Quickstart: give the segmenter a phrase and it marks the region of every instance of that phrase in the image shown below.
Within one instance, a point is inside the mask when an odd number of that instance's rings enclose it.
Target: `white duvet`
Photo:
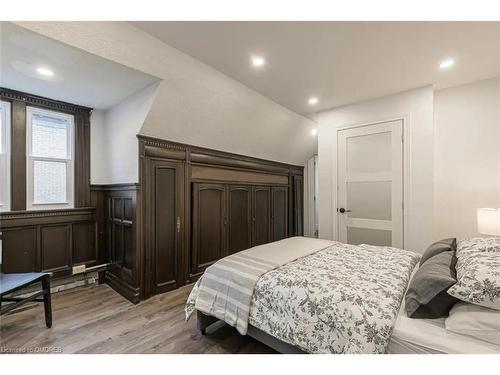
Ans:
[[[325,249],[286,264],[264,274],[257,282],[252,297],[248,323],[277,338],[311,353],[385,353],[390,339],[398,312],[413,269],[420,256],[412,252],[394,248],[363,245],[357,246],[335,242]],[[186,304],[186,311],[193,310],[197,292],[196,285]]]

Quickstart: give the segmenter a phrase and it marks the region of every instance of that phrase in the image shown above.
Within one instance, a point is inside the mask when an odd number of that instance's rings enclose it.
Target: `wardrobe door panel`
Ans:
[[[288,187],[273,187],[272,190],[272,240],[275,241],[283,239],[288,237]]]
[[[176,288],[179,273],[180,247],[181,240],[180,236],[182,191],[183,181],[183,174],[182,163],[170,162],[159,162],[154,164],[154,209],[153,226],[154,224],[153,253],[153,294],[161,293]]]
[[[224,185],[216,184],[193,183],[193,190],[192,213],[192,243],[191,266],[191,276],[196,276],[202,273],[206,267],[223,257],[227,254],[225,245],[226,203],[226,194]]]
[[[228,253],[231,254],[250,248],[252,244],[251,233],[252,225],[251,192],[251,187],[245,186],[229,185],[228,190]]]
[[[271,187],[256,187],[255,186],[253,196],[253,246],[264,244],[272,241],[271,232]]]

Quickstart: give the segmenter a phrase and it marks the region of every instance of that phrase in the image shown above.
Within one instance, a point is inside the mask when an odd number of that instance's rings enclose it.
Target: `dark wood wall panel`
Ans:
[[[102,187],[94,184],[91,188],[91,206],[95,207],[96,219],[96,238],[97,262],[99,264],[104,264],[110,261],[109,251],[107,245],[107,226],[106,207],[107,209],[106,201],[105,192]]]
[[[109,204],[108,217],[108,224],[111,228],[109,240],[109,247],[111,250],[111,259],[113,270],[122,276],[126,276],[127,282],[133,282],[132,273],[134,255],[130,241],[126,242],[126,232],[129,238],[133,233],[132,229],[133,225],[133,221],[125,219],[125,207],[128,205],[133,205],[134,196],[129,196],[128,191],[119,190],[118,192],[112,191],[108,199]],[[124,261],[126,257],[129,261]]]
[[[75,207],[85,207],[89,206],[91,202],[90,183],[90,116],[88,112],[80,109],[74,113],[75,129],[75,157],[74,161],[75,198]]]
[[[16,228],[8,230],[3,230],[2,237],[2,271],[6,273],[12,273],[33,272],[37,271],[37,236],[36,227],[29,227],[25,228]]]
[[[40,228],[41,263],[41,270],[44,271],[56,272],[61,271],[69,271],[71,260],[70,234],[71,224],[63,224],[61,225],[54,225],[44,226]]]
[[[98,254],[97,241],[97,222],[88,222],[86,223],[78,223],[72,224],[72,240],[73,244],[72,251],[72,264],[83,264],[98,263],[97,254]]]
[[[129,270],[132,272],[134,265],[135,250],[134,237],[134,229],[132,225],[127,225],[122,227],[123,233],[123,254],[122,261],[124,270]]]
[[[288,184],[288,177],[285,175],[281,175],[265,173],[255,172],[241,171],[218,167],[212,167],[193,165],[191,169],[191,178],[194,180],[213,180],[236,183],[272,184]]]
[[[12,101],[11,106],[12,115],[11,118],[12,123],[11,130],[11,211],[26,210],[26,196],[27,192],[26,183],[26,103],[22,101]]]
[[[92,201],[97,202],[102,211],[97,214],[97,227],[104,231],[102,238],[98,243],[99,253],[98,258],[105,259],[110,263],[106,273],[106,279],[110,286],[131,301],[137,303],[140,299],[142,282],[141,278],[140,257],[137,253],[137,237],[136,233],[137,227],[137,197],[139,188],[137,184],[110,184],[108,185],[92,185],[91,190]]]

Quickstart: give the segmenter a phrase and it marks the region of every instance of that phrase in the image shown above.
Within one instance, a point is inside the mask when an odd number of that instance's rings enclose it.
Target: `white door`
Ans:
[[[403,247],[403,128],[402,120],[387,122],[342,130],[338,131],[338,183],[337,210],[339,241],[356,245],[362,243],[381,246]]]

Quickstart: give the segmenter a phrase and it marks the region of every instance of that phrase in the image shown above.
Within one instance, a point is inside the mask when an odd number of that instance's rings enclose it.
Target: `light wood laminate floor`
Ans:
[[[77,288],[52,294],[53,318],[53,325],[51,329],[45,328],[43,304],[35,304],[25,305],[22,311],[0,317],[0,354],[15,350],[40,350],[34,348],[49,348],[52,352],[73,353],[273,353],[273,350],[249,337],[239,335],[236,330],[222,323],[208,330],[206,336],[202,336],[196,328],[196,319],[194,315],[187,323],[184,318],[184,304],[192,286],[185,286],[177,290],[153,297],[136,305],[132,304],[114,291],[108,286],[103,284]]]

